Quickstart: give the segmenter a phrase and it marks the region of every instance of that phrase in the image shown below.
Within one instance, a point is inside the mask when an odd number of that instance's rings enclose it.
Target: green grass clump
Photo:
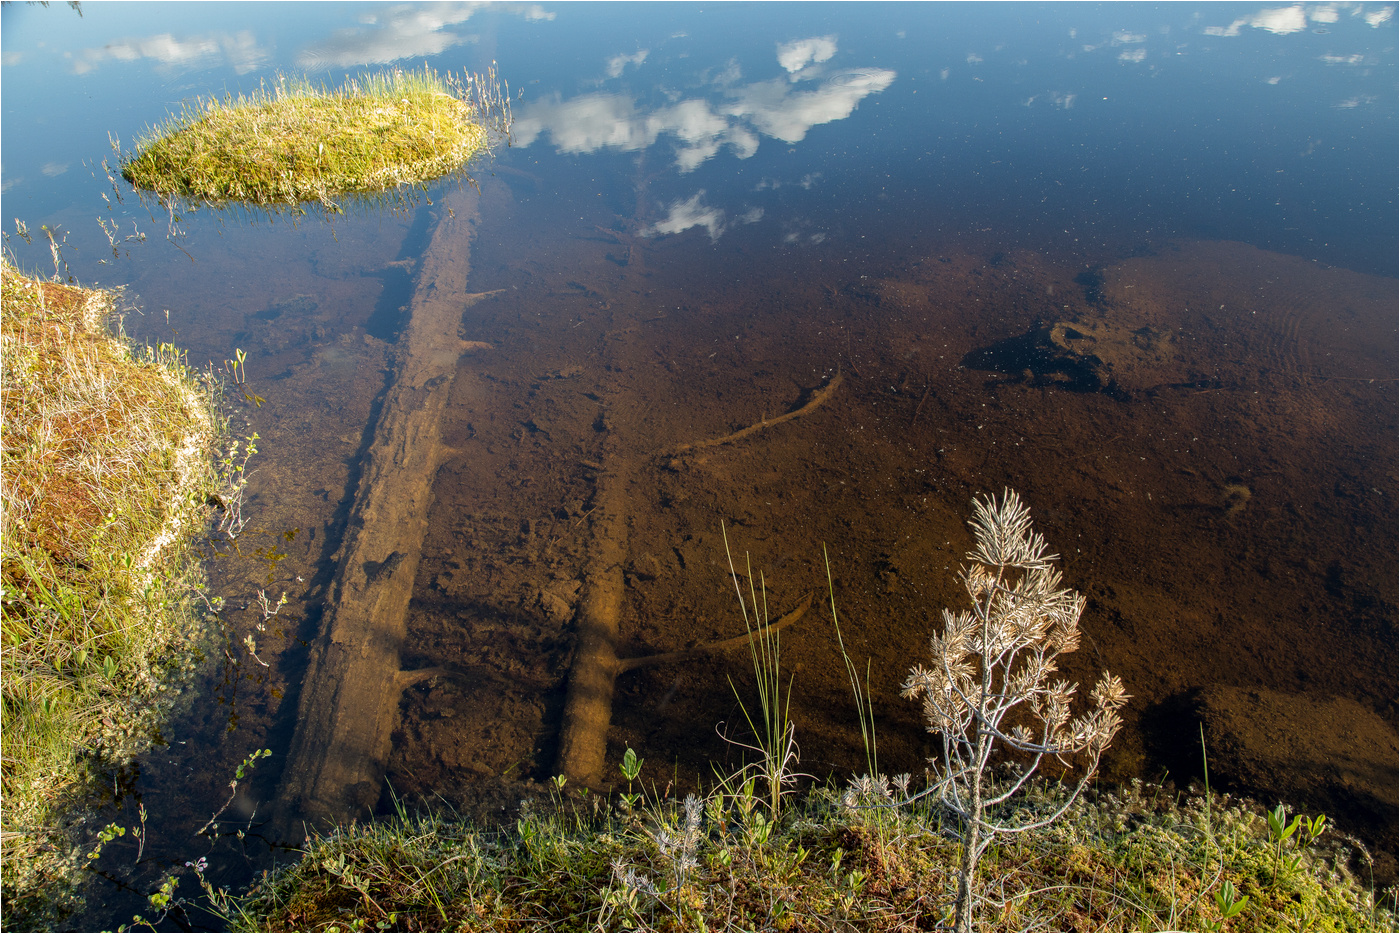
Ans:
[[[909,802],[899,784],[864,777],[844,789],[819,787],[794,800],[775,821],[752,781],[736,793],[613,805],[596,795],[565,800],[560,794],[508,830],[488,831],[432,814],[347,826],[309,841],[300,859],[265,875],[242,897],[206,888],[213,908],[232,930],[930,930],[951,924],[957,889],[958,843],[948,818],[930,805]],[[1376,906],[1365,885],[1348,868],[1349,847],[1341,837],[1296,851],[1275,877],[1276,853],[1265,820],[1255,810],[1218,795],[1184,799],[1137,782],[1117,794],[1075,803],[1062,821],[986,851],[974,925],[985,930],[1390,930],[1396,925],[1395,913]],[[1064,788],[1040,784],[1019,807],[1047,815],[1064,804]],[[1217,898],[1228,880],[1248,902],[1226,921]]]
[[[416,185],[457,170],[489,145],[483,120],[508,123],[508,100],[495,89],[494,72],[485,79],[471,76],[457,83],[426,70],[368,76],[333,91],[283,79],[248,96],[197,99],[137,144],[136,154],[122,164],[121,175],[135,187],[170,197],[217,204],[234,200],[262,205],[293,205],[317,200],[334,208],[338,197],[379,193],[403,185]]]
[[[190,534],[204,525],[206,492],[214,481],[209,452],[215,433],[210,387],[188,371],[175,350],[167,346],[136,353],[106,330],[114,295],[25,277],[6,260],[0,260],[0,409],[4,456],[0,469],[0,576],[4,592],[0,605],[0,746],[3,750],[3,884],[6,925],[63,909],[66,897],[61,890],[81,861],[64,827],[88,790],[91,766],[123,762],[145,747],[196,663],[206,628],[195,606],[200,567],[191,554]]]

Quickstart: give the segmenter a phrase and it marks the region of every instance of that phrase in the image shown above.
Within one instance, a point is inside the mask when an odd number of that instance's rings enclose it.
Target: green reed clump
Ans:
[[[863,776],[844,789],[823,785],[793,798],[775,821],[761,788],[647,801],[640,806],[558,795],[525,806],[513,829],[484,829],[436,814],[398,816],[313,837],[296,861],[267,873],[243,896],[207,889],[206,905],[238,931],[465,930],[928,930],[952,924],[959,886],[960,845],[949,813],[930,804],[901,805],[908,779]],[[1222,926],[1228,930],[1391,930],[1395,913],[1380,906],[1348,867],[1351,850],[1343,837],[1299,850],[1297,863],[1273,880],[1274,847],[1261,811],[1223,797],[1183,797],[1136,782],[1117,794],[1072,802],[1060,821],[993,845],[985,852],[977,924],[980,930],[1219,930],[1224,919],[1216,897],[1226,881],[1250,900]],[[1023,786],[1017,819],[1052,814],[1066,805],[1070,791],[1052,782]],[[989,782],[989,788],[1009,787],[1011,776]]]
[[[403,185],[417,185],[455,171],[489,146],[487,125],[508,130],[510,115],[508,94],[500,90],[494,68],[486,76],[443,77],[428,69],[368,75],[333,90],[282,77],[248,95],[196,99],[138,143],[135,154],[124,161],[120,173],[132,185],[164,196],[217,204],[231,201],[294,206],[301,202],[319,201],[333,208],[342,196],[379,193]]]
[[[4,451],[0,472],[0,584],[0,746],[3,750],[3,889],[6,920],[49,915],[66,904],[62,889],[82,860],[64,826],[90,788],[91,765],[123,762],[145,747],[197,662],[207,629],[196,605],[201,579],[189,536],[206,521],[205,497],[216,480],[209,456],[215,433],[211,384],[196,378],[170,346],[136,352],[106,330],[114,294],[30,279],[0,258],[0,411]]]
[[[793,771],[799,758],[795,726],[789,715],[792,686],[791,677],[784,697],[781,673],[781,636],[770,621],[762,572],[755,585],[755,576],[746,553],[744,580],[748,586],[747,599],[729,547],[727,532],[721,525],[730,573],[747,633],[756,684],[757,706],[751,710],[731,679],[730,684],[752,734],[752,743],[729,740],[741,748],[757,754],[755,760],[724,780],[726,787],[763,778],[769,812],[774,819],[778,816],[784,794],[797,778]]]

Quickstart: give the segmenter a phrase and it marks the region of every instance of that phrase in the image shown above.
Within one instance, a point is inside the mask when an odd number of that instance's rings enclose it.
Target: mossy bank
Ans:
[[[3,881],[6,928],[40,923],[71,906],[73,881],[85,858],[75,847],[94,776],[145,749],[201,659],[209,627],[200,601],[201,571],[191,540],[206,527],[208,495],[220,482],[211,454],[217,433],[212,383],[193,374],[174,347],[134,348],[111,329],[118,294],[25,277],[6,260],[0,262],[1,397],[3,416],[3,513],[0,517],[3,649]]]
[[[488,123],[504,129],[509,123],[509,98],[497,88],[494,73],[457,80],[427,70],[364,76],[334,90],[284,78],[249,95],[195,99],[137,143],[135,153],[122,163],[121,174],[136,188],[152,191],[163,197],[216,204],[243,202],[267,206],[320,202],[334,209],[343,197],[371,195],[453,173],[489,147]]]

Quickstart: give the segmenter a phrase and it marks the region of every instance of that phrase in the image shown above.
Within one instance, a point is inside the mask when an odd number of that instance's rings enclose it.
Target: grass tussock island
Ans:
[[[135,154],[122,162],[121,175],[135,187],[166,197],[206,203],[244,202],[267,206],[321,202],[334,209],[339,198],[375,194],[406,185],[418,185],[458,170],[489,147],[488,127],[509,128],[509,95],[500,91],[494,70],[484,76],[444,77],[428,69],[365,76],[334,90],[284,78],[247,96],[196,99],[137,143]]]
[[[28,278],[0,259],[0,412],[3,416],[1,550],[0,675],[3,679],[3,881],[6,927],[61,913],[71,893],[66,890],[83,860],[69,825],[79,817],[95,771],[125,761],[146,747],[197,665],[208,627],[199,602],[201,571],[190,538],[206,521],[206,498],[220,474],[210,455],[216,434],[213,385],[189,370],[177,350],[167,345],[137,350],[107,328],[115,312],[115,294]]]

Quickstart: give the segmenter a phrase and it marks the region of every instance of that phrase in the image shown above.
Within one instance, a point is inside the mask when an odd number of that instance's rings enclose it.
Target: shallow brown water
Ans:
[[[470,310],[461,336],[496,346],[463,361],[443,436],[456,453],[443,465],[412,607],[405,668],[446,666],[466,676],[426,681],[407,691],[388,778],[399,792],[505,818],[522,789],[512,783],[552,775],[576,610],[597,528],[596,475],[625,464],[627,549],[622,656],[670,652],[743,633],[719,530],[764,573],[775,617],[809,591],[825,594],[822,545],[830,552],[837,604],[855,660],[870,659],[883,771],[920,771],[930,748],[915,707],[897,695],[941,608],[962,605],[956,571],[970,540],[965,527],[971,496],[1017,488],[1063,561],[1067,582],[1090,596],[1083,649],[1067,659],[1066,676],[1088,684],[1105,668],[1123,677],[1135,699],[1104,771],[1110,779],[1199,773],[1198,721],[1206,717],[1208,747],[1285,743],[1306,759],[1310,729],[1297,723],[1255,723],[1259,738],[1212,719],[1199,693],[1220,686],[1323,704],[1335,696],[1355,701],[1358,765],[1242,777],[1239,790],[1326,810],[1382,846],[1394,837],[1395,545],[1386,520],[1395,514],[1396,413],[1394,283],[1232,243],[1176,242],[1087,272],[1078,259],[1019,251],[991,256],[934,242],[893,268],[849,267],[794,253],[790,269],[747,258],[741,243],[719,258],[697,238],[623,251],[608,237],[570,241],[545,269],[530,259],[495,263],[490,238],[499,190],[486,190],[475,287],[506,291]],[[742,721],[729,679],[744,693],[752,677],[742,651],[621,674],[608,741],[609,764],[630,744],[655,767],[652,779],[688,786],[739,754],[718,733]],[[844,775],[864,766],[850,695],[828,614],[812,612],[783,636],[805,772]],[[802,417],[679,461],[668,450],[789,412],[838,371],[844,379],[832,401]],[[1073,322],[1096,348],[1095,376],[1033,335],[1055,322]],[[1211,763],[1219,781],[1232,779],[1232,762]]]
[[[825,598],[825,544],[848,649],[870,671],[882,771],[921,773],[933,739],[898,690],[943,608],[964,604],[956,573],[971,540],[965,525],[972,496],[1017,488],[1062,561],[1067,583],[1089,596],[1082,649],[1064,660],[1066,678],[1090,684],[1104,668],[1122,676],[1134,698],[1103,772],[1108,780],[1199,777],[1200,725],[1204,722],[1213,783],[1328,815],[1377,851],[1379,879],[1391,878],[1395,840],[1396,450],[1394,282],[1229,242],[1170,241],[1123,258],[996,248],[979,239],[914,235],[898,258],[752,247],[735,231],[716,247],[699,234],[624,243],[602,233],[520,243],[528,203],[498,182],[486,184],[473,245],[471,290],[504,290],[466,309],[460,337],[494,346],[461,359],[442,430],[446,446],[411,606],[401,666],[456,671],[405,690],[380,810],[395,796],[504,822],[554,774],[580,595],[603,527],[595,494],[600,473],[621,472],[625,554],[621,657],[676,651],[742,633],[720,531],[763,572],[774,616],[815,591],[818,605],[782,636],[804,773],[841,780],[866,766]],[[230,883],[261,864],[262,843],[291,844],[266,826],[278,789],[310,645],[318,635],[409,293],[409,267],[432,233],[431,211],[366,227],[231,230],[199,256],[230,271],[202,309],[202,264],[138,287],[148,308],[172,307],[171,328],[194,347],[250,347],[248,389],[266,401],[239,404],[247,429],[260,432],[241,551],[210,564],[217,591],[229,599],[232,655],[219,664],[169,746],[146,758],[136,787],[178,862],[188,858],[188,838],[228,796],[227,779],[252,747],[275,751],[245,783],[223,819],[253,832],[247,843],[215,851]],[[605,755],[610,772],[630,744],[659,788],[685,789],[739,763],[742,716],[730,680],[750,703],[751,662],[741,649],[620,674]],[[825,405],[736,442],[676,459],[674,447],[720,436],[795,409],[839,372],[842,381]],[[290,597],[283,612],[258,633],[257,591]],[[264,668],[237,648],[254,633]]]

